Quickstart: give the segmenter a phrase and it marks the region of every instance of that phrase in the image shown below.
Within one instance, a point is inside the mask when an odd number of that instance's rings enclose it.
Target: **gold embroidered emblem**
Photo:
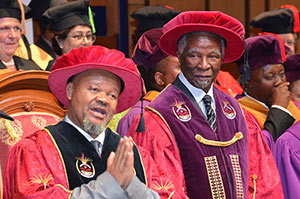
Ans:
[[[215,199],[224,199],[226,198],[225,191],[221,175],[218,164],[216,156],[211,156],[207,157],[204,157],[206,167],[207,171],[208,178],[211,190],[212,198]]]
[[[85,158],[84,154],[82,152],[82,157],[78,158],[76,158],[76,166],[77,170],[81,176],[88,178],[90,178],[94,177],[95,173],[95,169],[93,164],[92,163],[93,160],[89,159],[90,158]]]
[[[237,198],[244,198],[244,196],[242,180],[241,168],[239,162],[239,156],[237,155],[230,155],[231,162],[233,169],[234,174],[236,181],[236,194]]]
[[[152,183],[151,187],[154,189],[158,190],[162,190],[167,191],[170,189],[174,188],[174,186],[172,182],[168,180],[164,183],[163,184],[162,180],[160,180],[160,183],[156,182]]]
[[[177,102],[175,99],[175,103],[172,106],[172,110],[177,119],[178,119],[183,122],[188,122],[191,118],[192,117],[191,113],[189,109],[185,104],[185,102]]]
[[[22,125],[20,121],[16,119],[15,118],[14,122],[3,119],[1,119],[0,126],[0,139],[2,143],[12,146],[18,142],[22,138],[23,132]]]
[[[223,105],[222,110],[224,114],[227,118],[232,120],[233,119],[236,117],[236,113],[235,109],[231,106],[229,102],[223,102]]]
[[[47,187],[47,183],[48,185],[50,180],[54,180],[51,174],[46,174],[43,178],[40,174],[39,176],[34,175],[34,177],[30,178],[30,181],[25,183],[26,186],[29,186],[33,184],[42,184],[45,190]]]
[[[47,123],[46,119],[40,116],[32,116],[31,119],[31,121],[33,124],[34,125],[39,129],[43,129],[47,124]]]

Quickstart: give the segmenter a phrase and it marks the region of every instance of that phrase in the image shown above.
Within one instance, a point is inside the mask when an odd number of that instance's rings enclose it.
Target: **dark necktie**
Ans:
[[[203,100],[206,110],[207,116],[207,120],[213,130],[216,132],[216,115],[214,111],[211,103],[212,101],[211,97],[209,95],[205,95],[203,98]]]
[[[101,156],[100,149],[99,150],[100,144],[100,142],[96,140],[92,140],[91,143],[95,149],[99,156]]]

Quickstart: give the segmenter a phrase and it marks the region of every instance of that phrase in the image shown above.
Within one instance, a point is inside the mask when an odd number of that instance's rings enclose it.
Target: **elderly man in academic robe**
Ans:
[[[180,62],[181,72],[175,81],[161,92],[159,96],[150,103],[144,112],[145,130],[142,134],[136,131],[140,118],[136,116],[128,132],[138,144],[150,151],[160,170],[167,171],[174,187],[179,189],[185,186],[188,197],[193,198],[246,198],[248,171],[248,139],[246,123],[241,109],[236,100],[213,86],[215,80],[222,63],[232,62],[237,59],[243,54],[244,48],[243,40],[244,32],[243,25],[236,19],[220,12],[189,11],[179,14],[163,27],[163,33],[159,43],[161,49],[169,55],[177,56]],[[138,127],[139,131],[144,129]]]

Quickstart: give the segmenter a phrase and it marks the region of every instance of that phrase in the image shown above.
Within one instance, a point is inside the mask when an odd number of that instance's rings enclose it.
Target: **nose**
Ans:
[[[86,36],[83,36],[82,43],[81,41],[82,46],[87,46],[89,42],[89,41]]]
[[[274,81],[274,86],[276,87],[280,85],[285,82],[284,79],[284,77],[282,77],[278,74],[277,74]]]
[[[101,93],[99,93],[96,97],[96,102],[100,105],[104,107],[106,107],[108,103],[108,98],[105,94]]]
[[[8,35],[9,38],[16,38],[18,33],[13,29],[10,29]]]
[[[198,65],[198,67],[202,69],[203,70],[208,70],[211,66],[210,65],[207,57],[202,57],[199,62]]]

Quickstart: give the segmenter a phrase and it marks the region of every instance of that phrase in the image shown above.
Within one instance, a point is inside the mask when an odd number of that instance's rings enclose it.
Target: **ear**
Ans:
[[[71,82],[67,84],[66,92],[67,94],[67,98],[69,101],[73,98],[72,97],[74,90],[74,84],[75,83]]]
[[[64,45],[63,46],[63,41],[58,38],[58,36],[55,36],[55,40],[56,40],[60,48],[63,49]]]
[[[160,72],[155,72],[154,77],[156,84],[160,85],[158,86],[163,86],[165,82],[163,74]]]

